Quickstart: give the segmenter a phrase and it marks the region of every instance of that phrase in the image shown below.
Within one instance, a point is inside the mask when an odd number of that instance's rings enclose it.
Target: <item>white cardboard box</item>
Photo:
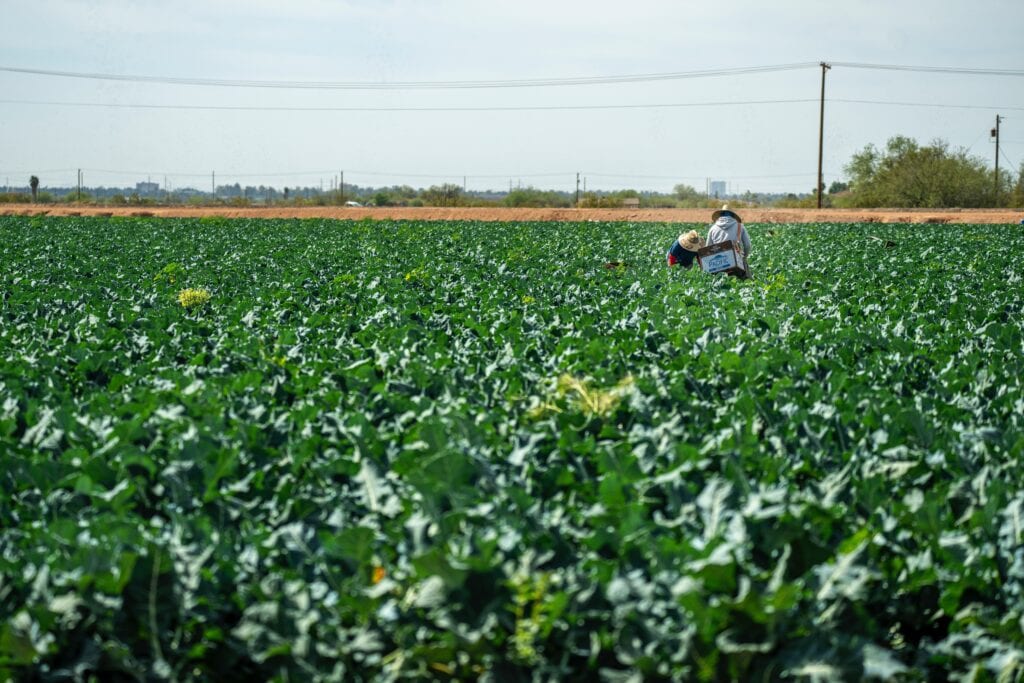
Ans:
[[[742,277],[747,277],[747,266],[746,261],[735,242],[727,241],[699,249],[698,256],[702,270],[708,273],[725,273]]]

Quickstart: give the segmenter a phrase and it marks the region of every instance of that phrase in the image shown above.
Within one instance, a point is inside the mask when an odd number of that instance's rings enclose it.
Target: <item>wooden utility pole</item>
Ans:
[[[998,206],[999,198],[999,156],[1000,150],[999,146],[1000,142],[1000,128],[1001,116],[997,115],[995,127],[991,132],[991,136],[995,138],[995,185],[994,194],[996,207]]]
[[[577,172],[576,177],[576,189],[575,204],[576,208],[579,208],[580,198],[580,174],[581,173]]]
[[[213,199],[216,199],[215,182],[215,171],[211,171],[211,194]]]
[[[345,198],[345,190],[344,173],[343,169],[340,173],[340,181],[341,201],[344,202]]]
[[[82,177],[82,173],[81,169],[78,169],[77,176],[78,181],[77,186],[77,202],[81,203],[81,195]]]
[[[831,68],[829,64],[821,61],[820,65],[822,69],[821,80],[820,114],[819,127],[819,145],[818,156],[817,179],[817,208],[822,208],[822,197],[824,190],[824,186],[822,170],[823,150],[824,100],[825,102],[825,79],[827,70]]]

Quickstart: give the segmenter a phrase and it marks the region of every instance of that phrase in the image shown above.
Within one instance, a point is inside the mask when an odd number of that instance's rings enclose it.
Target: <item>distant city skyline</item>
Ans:
[[[285,5],[267,0],[167,4],[57,0],[22,3],[0,0],[0,68],[192,80],[184,83],[97,79],[0,71],[0,179],[22,186],[33,173],[47,186],[73,186],[81,168],[90,185],[121,186],[147,179],[174,187],[208,187],[211,172],[219,184],[315,186],[344,172],[346,182],[363,186],[465,184],[469,190],[499,190],[512,184],[572,192],[579,172],[591,189],[668,191],[681,182],[704,192],[709,181],[725,181],[730,192],[809,192],[816,182],[821,61],[838,62],[826,75],[823,176],[826,186],[845,177],[843,169],[855,152],[901,134],[926,142],[939,138],[993,164],[994,149],[989,134],[997,114],[1003,115],[1000,166],[1017,173],[1024,158],[1024,76],[862,69],[837,64],[841,62],[1024,71],[1024,45],[1017,34],[1024,23],[1024,2],[931,2],[923,22],[919,5],[865,1],[830,7],[792,0],[766,4],[750,0],[697,5],[639,0],[626,6],[611,2],[509,3],[309,0]],[[795,64],[802,68],[715,76],[613,82],[612,76],[675,73]],[[241,87],[239,81],[391,84],[386,89]],[[508,86],[507,80],[606,77],[601,83]],[[489,88],[425,88],[422,83],[485,80]]]

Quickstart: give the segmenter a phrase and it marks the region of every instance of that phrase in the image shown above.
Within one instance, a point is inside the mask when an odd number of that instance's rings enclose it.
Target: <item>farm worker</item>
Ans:
[[[712,220],[707,239],[707,244],[712,245],[727,241],[737,241],[737,232],[739,237],[744,256],[749,257],[751,245],[748,233],[744,226],[740,217],[729,209],[727,203],[719,210],[715,211],[712,215]]]
[[[667,253],[668,266],[672,266],[678,264],[686,268],[691,268],[698,252],[697,251],[705,245],[705,241],[694,229],[681,235],[672,245]]]

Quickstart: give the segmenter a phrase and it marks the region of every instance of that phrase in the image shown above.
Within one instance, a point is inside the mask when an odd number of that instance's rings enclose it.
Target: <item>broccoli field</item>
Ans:
[[[0,230],[0,680],[767,680],[1024,680],[1024,294],[1021,226],[836,224],[751,226],[753,279],[744,281],[665,267],[665,251],[682,225],[624,223],[511,223],[6,216]]]

